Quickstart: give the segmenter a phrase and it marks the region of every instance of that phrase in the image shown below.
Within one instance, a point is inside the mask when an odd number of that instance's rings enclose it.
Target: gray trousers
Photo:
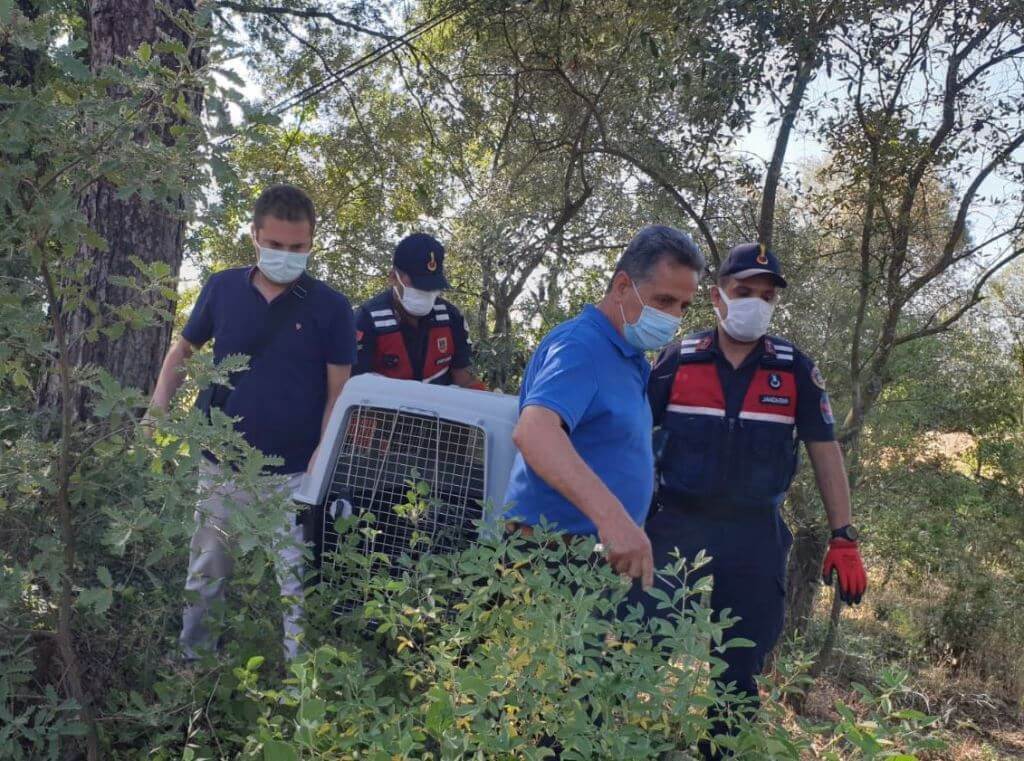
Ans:
[[[205,461],[200,468],[200,499],[195,512],[195,529],[191,540],[189,565],[185,589],[198,595],[198,600],[184,609],[180,642],[185,659],[197,659],[201,653],[214,650],[216,646],[209,624],[210,609],[223,603],[227,584],[233,573],[232,547],[235,543],[231,517],[250,508],[254,495],[239,488],[229,480],[222,480],[219,466]],[[301,627],[304,568],[302,526],[296,526],[296,510],[286,511],[278,530],[275,564],[280,593],[286,605],[283,621],[285,659],[290,660],[297,656]],[[289,475],[287,483],[281,487],[282,495],[288,496],[299,484],[302,473]]]

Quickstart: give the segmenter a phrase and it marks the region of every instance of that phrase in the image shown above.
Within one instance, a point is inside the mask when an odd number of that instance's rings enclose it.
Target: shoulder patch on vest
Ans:
[[[710,351],[713,341],[713,336],[709,333],[690,335],[680,341],[680,361],[703,361],[710,357]]]
[[[831,425],[835,423],[835,419],[827,392],[822,394],[820,402],[820,408],[823,421],[827,424]]]
[[[768,367],[788,367],[793,365],[795,361],[794,348],[792,344],[772,336],[767,335],[762,339],[763,345],[763,354],[761,358],[761,365]]]
[[[817,364],[813,365],[810,373],[810,377],[815,386],[824,391],[826,388],[825,380]]]

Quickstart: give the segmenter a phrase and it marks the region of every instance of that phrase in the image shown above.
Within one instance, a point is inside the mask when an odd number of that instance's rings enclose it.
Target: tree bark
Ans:
[[[119,188],[107,182],[97,182],[86,191],[79,205],[90,227],[107,241],[106,251],[81,243],[76,257],[91,264],[83,284],[84,294],[94,307],[83,305],[66,315],[65,323],[69,344],[68,362],[77,367],[92,365],[104,368],[121,384],[148,393],[153,388],[171,336],[172,325],[167,321],[139,329],[127,329],[117,338],[101,333],[93,340],[84,339],[85,332],[103,326],[119,307],[138,300],[138,292],[112,282],[116,276],[134,278],[139,273],[130,258],[137,257],[146,263],[165,262],[176,279],[181,267],[185,232],[185,201],[180,196],[170,207],[134,196],[124,199],[118,197]],[[92,71],[97,71],[135,53],[143,41],[153,45],[162,40],[179,40],[192,50],[190,65],[197,68],[204,63],[205,54],[201,46],[192,46],[186,34],[167,14],[196,11],[197,0],[171,0],[158,6],[155,0],[90,0],[88,11]],[[139,141],[158,139],[169,145],[175,139],[169,131],[176,123],[162,114],[152,130],[138,136]],[[53,408],[60,404],[59,381],[52,373],[45,384],[42,403]],[[80,387],[75,390],[75,419],[88,418],[89,390]],[[202,92],[192,91],[182,93],[193,115],[202,109]],[[173,309],[172,302],[154,293],[149,304],[163,310]],[[163,55],[163,64],[174,69],[178,64],[173,55]]]
[[[794,540],[788,562],[786,600],[786,628],[784,639],[789,639],[797,635],[803,636],[812,614],[819,588],[818,580],[825,547],[821,523],[820,510],[804,485],[798,481],[791,490],[788,499],[792,517]]]
[[[774,214],[776,205],[778,188],[788,146],[789,139],[808,86],[818,66],[818,47],[816,43],[798,62],[792,89],[783,113],[764,184],[758,229],[759,241],[766,246],[771,247],[774,231]]]

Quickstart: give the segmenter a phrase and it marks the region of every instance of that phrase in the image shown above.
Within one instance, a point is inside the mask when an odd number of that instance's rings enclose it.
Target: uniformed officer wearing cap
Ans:
[[[662,351],[647,387],[655,425],[660,510],[646,524],[657,568],[670,564],[674,547],[691,560],[703,548],[714,558],[700,573],[714,576],[711,604],[716,611],[729,610],[741,619],[726,635],[751,640],[755,646],[728,648],[723,655],[728,667],[720,679],[724,686],[734,681],[738,690],[756,699],[755,678],[783,628],[786,559],[793,538],[779,512],[798,465],[798,439],[804,442],[833,532],[823,571],[827,580],[836,571],[843,601],[858,604],[867,584],[851,518],[850,494],[842,454],[835,437],[833,416],[822,375],[813,362],[788,341],[766,334],[781,289],[787,286],[775,254],[756,243],[733,248],[720,269],[711,296],[718,322],[717,328],[692,334]],[[653,599],[642,600],[650,615],[658,615]]]
[[[445,248],[433,236],[417,232],[402,239],[394,251],[393,268],[389,278],[390,288],[369,300],[356,310],[355,318],[358,353],[353,375],[372,372],[396,379],[412,380],[441,385],[457,385],[482,391],[485,385],[470,371],[471,347],[464,317],[454,305],[440,297],[441,292],[449,287],[444,271]]]

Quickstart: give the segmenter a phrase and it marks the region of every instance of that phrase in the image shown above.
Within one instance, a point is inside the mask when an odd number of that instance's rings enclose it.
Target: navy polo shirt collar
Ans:
[[[638,357],[643,357],[643,352],[630,344],[611,322],[604,313],[599,310],[596,306],[587,304],[581,315],[599,329],[618,350],[625,357],[631,359]]]
[[[289,294],[294,293],[300,298],[305,298],[313,286],[313,279],[307,272],[303,272],[290,286],[272,299],[268,304],[274,304]],[[261,299],[265,301],[265,297],[263,295],[255,285],[253,281],[258,268],[256,265],[251,265],[246,274],[249,285],[252,290],[259,295]]]

